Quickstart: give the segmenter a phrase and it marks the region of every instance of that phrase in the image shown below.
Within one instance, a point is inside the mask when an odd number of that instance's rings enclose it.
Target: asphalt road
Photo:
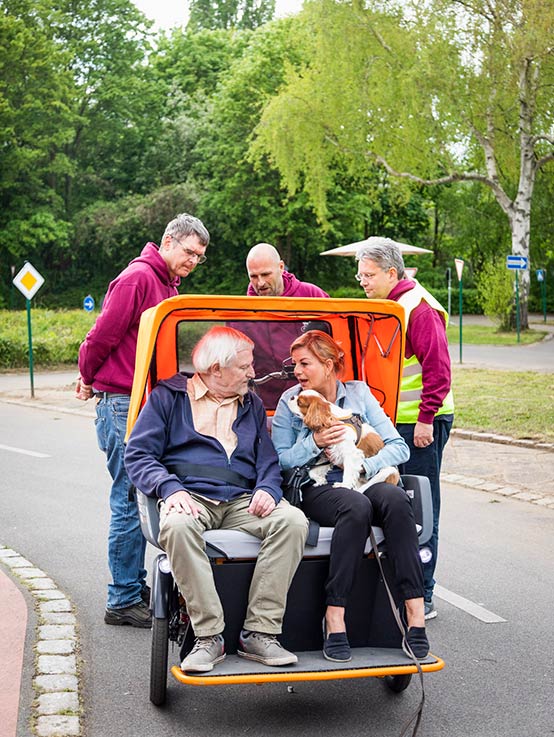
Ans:
[[[416,679],[402,695],[394,695],[377,679],[296,684],[292,693],[285,684],[196,688],[181,686],[170,678],[168,704],[160,710],[148,701],[149,631],[105,626],[102,620],[108,576],[106,558],[108,473],[96,444],[93,422],[90,418],[5,404],[1,406],[0,445],[47,454],[42,458],[0,448],[1,484],[0,543],[12,547],[50,575],[75,604],[80,637],[81,677],[86,737],[158,737],[226,737],[230,735],[328,737],[396,737],[419,699],[419,687]],[[441,539],[442,545],[438,576],[446,600],[457,594],[466,600],[453,604],[437,598],[439,617],[428,626],[433,651],[447,662],[445,670],[425,677],[426,703],[420,737],[543,737],[554,733],[552,698],[554,688],[552,612],[554,608],[554,510],[445,484]],[[469,612],[473,602],[507,621],[486,624]],[[22,709],[18,737],[29,737],[28,710]],[[30,619],[26,663],[32,663],[33,623]],[[33,696],[27,679],[22,701],[30,704]]]
[[[459,339],[450,342],[449,349],[451,360],[453,365],[469,368],[482,368],[497,369],[509,371],[526,371],[530,370],[542,373],[554,373],[554,325],[550,317],[548,323],[543,323],[536,315],[532,316],[531,328],[544,331],[548,334],[546,338],[539,342],[526,345],[517,342],[515,334],[513,345],[500,346],[496,345],[477,345],[465,343],[463,338],[464,324],[493,325],[485,316],[467,315],[462,319],[462,349],[460,362],[460,352]],[[453,318],[451,323],[459,329],[457,318]]]

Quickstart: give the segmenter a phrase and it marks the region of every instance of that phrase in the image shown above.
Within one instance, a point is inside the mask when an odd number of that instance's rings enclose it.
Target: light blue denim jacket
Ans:
[[[372,426],[385,442],[385,447],[372,457],[364,459],[364,467],[369,478],[382,468],[390,465],[395,466],[408,460],[410,453],[407,445],[370,391],[366,383],[359,381],[351,381],[344,383],[337,381],[337,404],[356,413],[366,422]],[[288,406],[288,400],[302,389],[299,385],[285,391],[279,401],[272,423],[272,439],[278,454],[280,465],[284,469],[313,464],[322,451],[314,442],[312,433],[304,424],[301,418],[294,414]]]

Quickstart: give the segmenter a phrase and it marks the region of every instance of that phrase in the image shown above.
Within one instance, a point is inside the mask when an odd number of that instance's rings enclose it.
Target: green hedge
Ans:
[[[31,308],[31,317],[33,356],[34,363],[41,366],[51,366],[68,363],[76,364],[80,344],[93,324],[97,313],[88,313],[83,310],[65,311],[35,309]],[[29,343],[26,311],[12,311],[0,310],[0,369],[22,368],[29,365]]]
[[[482,314],[482,309],[479,304],[477,298],[477,289],[473,288],[465,288],[463,291],[463,314]],[[340,288],[331,292],[331,297],[342,298],[357,298],[364,297],[363,289],[355,286],[353,287],[348,286]],[[429,290],[444,307],[446,310],[448,307],[448,288],[436,288]],[[451,295],[451,314],[458,315],[459,299],[459,295],[458,288],[452,288]]]

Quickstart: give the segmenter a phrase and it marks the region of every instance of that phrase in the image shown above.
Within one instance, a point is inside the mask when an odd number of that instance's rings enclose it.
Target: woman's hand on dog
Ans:
[[[322,448],[337,444],[343,440],[348,430],[342,422],[338,421],[332,425],[313,432],[313,438],[317,447]]]

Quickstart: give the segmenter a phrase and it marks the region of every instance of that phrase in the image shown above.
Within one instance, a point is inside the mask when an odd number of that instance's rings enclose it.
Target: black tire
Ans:
[[[152,618],[152,636],[151,653],[150,676],[150,700],[154,705],[159,706],[163,705],[166,700],[168,668],[168,651],[169,635],[168,618]]]
[[[389,689],[396,693],[400,693],[406,689],[410,683],[412,678],[412,674],[403,674],[401,675],[395,675],[385,676],[385,682]]]

